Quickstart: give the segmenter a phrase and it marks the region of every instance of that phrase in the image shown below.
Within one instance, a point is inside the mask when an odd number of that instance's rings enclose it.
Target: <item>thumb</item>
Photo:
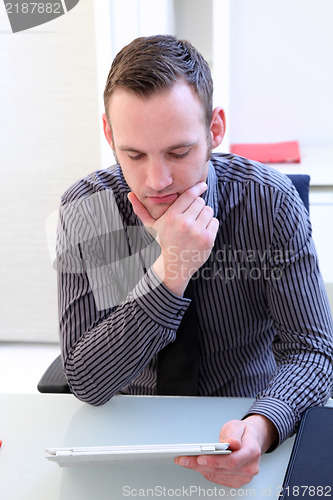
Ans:
[[[220,442],[229,443],[229,449],[235,451],[240,449],[242,445],[242,439],[244,434],[245,428],[244,422],[239,420],[233,420],[226,423],[221,429],[219,438]]]
[[[152,218],[148,211],[133,192],[129,192],[131,193],[128,193],[128,198],[132,206],[134,212],[139,218],[145,226],[150,227],[155,223],[155,219]]]

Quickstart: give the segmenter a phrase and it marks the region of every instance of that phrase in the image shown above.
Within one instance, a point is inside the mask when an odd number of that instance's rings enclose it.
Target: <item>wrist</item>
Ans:
[[[257,414],[252,414],[245,418],[245,420],[256,429],[258,440],[262,454],[266,452],[277,445],[279,437],[277,429],[273,422],[268,418],[263,415]]]
[[[177,268],[173,268],[170,264],[168,267],[168,272],[166,272],[163,256],[161,254],[155,262],[152,267],[155,273],[167,288],[175,294],[179,296],[183,295],[189,280],[184,278],[178,270]]]

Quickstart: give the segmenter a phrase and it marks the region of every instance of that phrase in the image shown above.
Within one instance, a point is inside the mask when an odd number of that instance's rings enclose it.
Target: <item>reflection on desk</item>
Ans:
[[[0,453],[1,487],[1,497],[5,500],[120,500],[126,497],[174,497],[198,499],[203,497],[218,498],[230,496],[237,497],[276,497],[283,480],[293,442],[292,437],[274,452],[262,457],[260,473],[247,485],[237,491],[209,482],[196,472],[170,464],[97,466],[62,469],[45,459],[45,448],[53,447],[172,443],[213,442],[218,440],[220,428],[228,420],[242,417],[253,401],[249,398],[224,398],[116,396],[104,406],[92,407],[77,400],[71,395],[0,395],[0,430],[3,443]]]

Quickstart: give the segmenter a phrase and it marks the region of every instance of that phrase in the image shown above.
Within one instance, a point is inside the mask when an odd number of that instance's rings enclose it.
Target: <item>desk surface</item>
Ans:
[[[120,500],[127,497],[171,498],[176,497],[197,499],[205,497],[218,498],[230,496],[236,497],[276,498],[277,491],[283,480],[293,441],[289,440],[273,453],[262,457],[260,473],[251,483],[236,492],[210,482],[195,472],[171,464],[99,466],[62,469],[45,459],[45,447],[104,445],[167,443],[179,442],[216,441],[223,423],[233,418],[241,418],[253,400],[238,398],[192,398],[117,396],[104,406],[96,408],[80,402],[71,395],[0,395],[0,438],[4,441],[0,453],[0,469],[1,475],[0,498],[4,500]]]

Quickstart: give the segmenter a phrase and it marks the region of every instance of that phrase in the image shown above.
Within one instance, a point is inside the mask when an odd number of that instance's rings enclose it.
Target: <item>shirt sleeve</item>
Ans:
[[[117,295],[118,287],[124,285],[114,278],[115,269],[120,268],[120,263],[114,256],[106,261],[102,254],[100,245],[105,239],[103,233],[100,238],[92,237],[77,207],[67,210],[65,206],[60,212],[57,255],[59,318],[61,347],[65,372],[71,391],[81,400],[94,405],[101,405],[108,401],[113,395],[132,381],[164,346],[175,339],[176,331],[190,301],[174,294],[160,281],[151,267],[144,271],[136,283],[124,297]],[[125,260],[125,268],[133,261]],[[115,231],[115,238],[121,233]],[[113,238],[109,233],[107,239]]]
[[[333,330],[330,309],[322,277],[320,273],[316,251],[311,234],[311,226],[308,214],[292,187],[291,192],[283,196],[277,201],[272,243],[272,256],[270,264],[271,279],[267,281],[267,306],[276,330],[276,336],[272,347],[277,366],[274,374],[265,390],[261,392],[247,414],[261,414],[273,421],[279,433],[279,444],[296,430],[302,414],[308,407],[325,404],[332,393],[333,363],[332,344]]]

